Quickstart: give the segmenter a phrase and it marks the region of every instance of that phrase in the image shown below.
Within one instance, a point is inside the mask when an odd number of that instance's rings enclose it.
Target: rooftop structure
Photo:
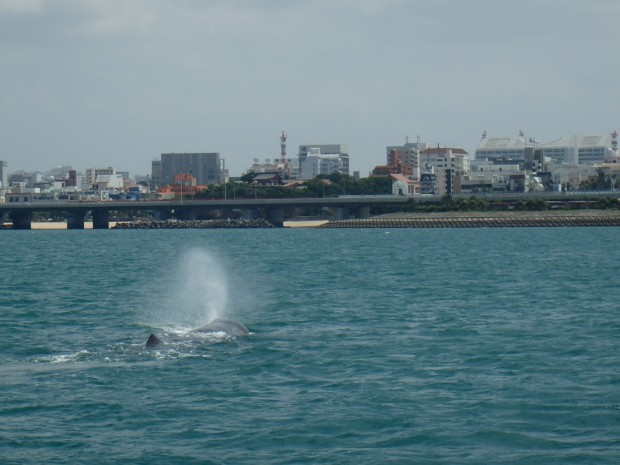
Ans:
[[[271,173],[261,173],[256,175],[253,179],[252,184],[256,186],[256,185],[265,186],[278,186],[283,184],[282,177],[276,172]]]

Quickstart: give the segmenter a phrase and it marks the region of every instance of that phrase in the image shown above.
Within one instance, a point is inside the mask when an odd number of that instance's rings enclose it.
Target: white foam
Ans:
[[[90,355],[90,352],[86,350],[82,350],[77,352],[68,354],[53,355],[38,357],[33,360],[38,363],[45,363],[56,364],[76,362],[82,360],[87,356]]]

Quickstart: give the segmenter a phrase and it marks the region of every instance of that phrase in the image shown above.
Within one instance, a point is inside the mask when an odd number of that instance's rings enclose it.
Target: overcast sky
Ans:
[[[455,146],[473,153],[484,129],[491,136],[510,136],[521,131],[544,142],[566,134],[601,134],[620,129],[620,89],[619,38],[620,0],[87,0],[0,0],[0,160],[7,160],[9,170],[47,170],[61,163],[79,169],[110,166],[136,174],[150,174],[152,160],[165,152],[220,152],[233,176],[246,171],[253,159],[278,158],[280,131],[288,131],[288,156],[295,156],[302,144],[348,144],[352,168],[365,177],[374,165],[385,163],[385,147],[415,140],[418,135],[430,145]]]

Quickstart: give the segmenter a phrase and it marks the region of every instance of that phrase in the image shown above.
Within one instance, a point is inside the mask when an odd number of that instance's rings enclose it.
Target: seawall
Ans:
[[[596,211],[591,210],[576,212],[509,212],[487,213],[453,212],[441,214],[412,214],[388,215],[365,219],[350,219],[330,222],[317,227],[324,228],[470,228],[493,227],[582,227],[605,226],[620,226],[620,212]]]

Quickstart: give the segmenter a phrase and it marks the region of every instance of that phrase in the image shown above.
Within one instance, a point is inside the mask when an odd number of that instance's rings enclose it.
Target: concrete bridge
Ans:
[[[412,197],[386,195],[384,196],[347,196],[323,198],[244,199],[210,200],[135,201],[77,202],[52,202],[10,203],[0,204],[0,222],[11,220],[14,229],[30,229],[34,213],[62,213],[67,217],[67,229],[84,229],[85,218],[91,215],[94,229],[108,229],[111,212],[136,211],[150,212],[156,219],[164,220],[173,217],[182,220],[188,220],[220,211],[225,212],[240,211],[245,217],[254,218],[263,217],[276,226],[281,226],[286,219],[312,208],[328,208],[332,210],[335,219],[368,218],[372,208],[388,208],[394,211],[403,210],[410,204]],[[491,201],[514,202],[520,200],[536,199],[553,200],[561,202],[577,201],[585,196],[589,199],[620,196],[615,192],[597,192],[595,193],[576,193],[572,195],[556,193],[505,194],[479,197]],[[439,203],[443,198],[436,196],[415,197],[415,203]],[[470,198],[470,195],[454,195],[452,199]]]
[[[406,199],[402,197],[384,196],[368,197],[269,199],[194,200],[152,201],[63,202],[43,202],[0,204],[0,221],[11,221],[14,229],[30,229],[34,213],[62,213],[67,217],[67,229],[84,229],[85,219],[91,215],[94,229],[108,229],[112,212],[136,211],[149,212],[157,219],[163,220],[173,217],[182,220],[190,220],[219,211],[226,212],[239,211],[243,216],[251,218],[263,217],[276,226],[281,226],[285,219],[297,212],[309,209],[326,207],[334,209],[337,218],[365,218],[369,216],[371,206],[387,207],[406,205]]]

